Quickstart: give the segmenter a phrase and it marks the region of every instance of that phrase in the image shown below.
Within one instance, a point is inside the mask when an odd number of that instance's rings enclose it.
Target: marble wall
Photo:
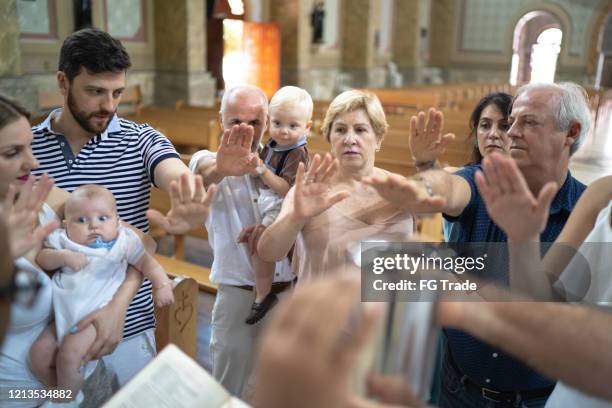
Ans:
[[[206,72],[205,61],[206,50],[204,16],[204,2],[199,0],[188,0],[172,2],[151,0],[132,0],[132,5],[141,4],[143,13],[139,21],[143,22],[144,35],[138,38],[121,40],[132,58],[132,65],[127,78],[128,86],[139,85],[142,91],[144,103],[172,105],[179,99],[199,105],[213,105],[215,80]],[[54,37],[44,38],[21,38],[18,25],[19,18],[17,0],[2,0],[0,6],[0,92],[17,98],[36,114],[40,112],[38,108],[38,91],[52,91],[57,88],[55,76],[59,51],[64,38],[73,31],[73,13],[71,1],[57,1],[49,3],[53,6],[49,10],[57,24]],[[92,18],[95,26],[110,29],[114,27],[110,18],[117,15],[117,8],[123,3],[115,1],[101,0],[94,3],[92,10]],[[166,21],[173,24],[156,24],[155,15]]]
[[[17,0],[5,0],[0,3],[0,27],[3,27],[0,31],[0,76],[9,75],[17,75],[21,73],[21,56],[19,40],[20,35],[19,30],[17,14]]]
[[[194,105],[212,106],[214,102],[216,84],[214,80],[206,70],[205,64],[206,46],[205,36],[204,3],[200,0],[179,0],[170,2],[163,0],[155,0],[155,59],[156,65],[155,88],[155,103],[164,106],[173,106],[178,99]]]
[[[594,32],[598,30],[596,22],[602,8],[609,4],[609,0],[585,0],[581,1],[561,0],[536,1],[528,0],[505,1],[501,0],[437,0],[432,2],[430,62],[432,66],[440,68],[446,80],[473,80],[488,81],[493,80],[508,81],[512,54],[512,42],[515,25],[522,16],[531,11],[544,10],[554,15],[561,25],[563,32],[563,40],[557,67],[556,80],[571,80],[586,84],[593,84],[593,53],[588,51],[594,47]]]

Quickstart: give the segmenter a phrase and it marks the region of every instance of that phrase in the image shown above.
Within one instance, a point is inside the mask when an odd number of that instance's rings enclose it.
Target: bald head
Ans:
[[[264,92],[258,87],[251,85],[239,85],[226,90],[221,101],[220,113],[223,114],[226,110],[228,106],[237,103],[241,103],[238,101],[247,101],[251,103],[258,104],[265,107],[266,113],[268,109],[268,101]]]
[[[243,123],[253,127],[254,131],[254,135],[252,149],[255,150],[260,141],[261,137],[266,129],[268,116],[268,102],[265,94],[260,88],[250,85],[240,85],[227,90],[224,94],[221,103],[220,117],[221,127],[225,130],[229,129],[233,126]]]

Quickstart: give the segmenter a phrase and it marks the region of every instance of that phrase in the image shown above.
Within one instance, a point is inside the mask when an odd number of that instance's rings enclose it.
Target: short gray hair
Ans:
[[[222,97],[220,107],[220,113],[223,114],[226,108],[228,102],[235,94],[242,93],[252,92],[259,95],[261,99],[262,104],[265,108],[266,112],[268,111],[268,101],[266,96],[264,92],[259,87],[251,85],[237,85],[225,91]]]
[[[570,156],[574,154],[583,142],[590,128],[591,120],[591,114],[589,106],[587,93],[583,87],[575,83],[569,82],[563,82],[554,84],[528,84],[519,88],[516,94],[516,97],[525,92],[537,89],[550,89],[556,91],[557,111],[553,113],[556,127],[562,131],[568,131],[573,123],[577,122],[581,125],[580,132],[576,138],[574,143],[570,146]]]

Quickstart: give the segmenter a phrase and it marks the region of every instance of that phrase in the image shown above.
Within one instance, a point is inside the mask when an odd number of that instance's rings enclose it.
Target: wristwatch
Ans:
[[[265,173],[265,165],[261,165],[256,166],[255,170],[258,175],[261,176]]]

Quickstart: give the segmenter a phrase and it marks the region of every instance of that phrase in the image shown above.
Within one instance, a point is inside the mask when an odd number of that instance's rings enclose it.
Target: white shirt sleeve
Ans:
[[[131,229],[122,227],[123,232],[126,236],[126,257],[128,264],[132,265],[137,263],[141,259],[145,252],[144,244],[138,235],[133,231]]]
[[[62,234],[64,230],[60,228],[58,228],[50,233],[47,238],[45,242],[45,246],[49,248],[58,250],[60,249],[64,249],[61,238]]]
[[[191,172],[194,173],[200,159],[212,157],[212,158],[216,157],[216,153],[206,150],[201,150],[193,154],[188,166]]]

